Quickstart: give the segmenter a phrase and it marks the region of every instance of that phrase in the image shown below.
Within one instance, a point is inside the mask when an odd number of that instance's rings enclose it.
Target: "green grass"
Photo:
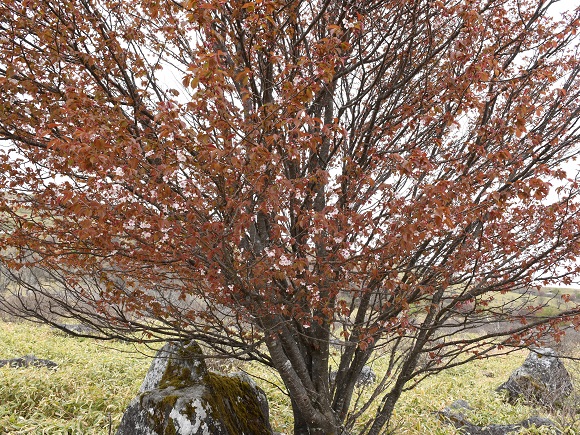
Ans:
[[[459,398],[468,401],[473,410],[465,413],[471,422],[478,425],[503,424],[513,424],[535,415],[551,418],[557,422],[559,416],[552,416],[546,413],[521,404],[509,405],[502,400],[502,395],[495,392],[496,388],[507,379],[513,370],[521,365],[527,355],[524,350],[511,355],[494,359],[480,360],[452,369],[426,379],[411,391],[405,392],[397,404],[391,426],[395,434],[420,435],[428,434],[439,435],[453,435],[458,433],[457,429],[442,423],[435,413]],[[258,382],[270,398],[272,423],[279,431],[291,434],[292,413],[287,399],[274,385],[279,383],[276,375],[257,368],[254,371],[269,382]],[[548,431],[527,430],[519,433],[529,434],[552,433]],[[568,435],[580,435],[580,428],[569,428]],[[379,359],[372,368],[378,373],[383,370]],[[370,394],[370,389],[358,391],[365,397]]]
[[[7,359],[33,354],[38,358],[49,359],[60,365],[57,370],[36,367],[15,369],[8,367],[0,367],[0,434],[109,434],[109,421],[114,429],[118,425],[124,409],[137,391],[150,363],[150,359],[138,353],[133,346],[121,343],[99,342],[87,339],[68,337],[48,327],[17,323],[0,323],[0,359]]]
[[[43,368],[0,368],[0,434],[101,434],[108,435],[110,423],[113,434],[127,404],[135,396],[151,360],[138,352],[153,353],[145,348],[136,349],[131,345],[115,342],[100,343],[92,340],[68,337],[48,327],[21,323],[0,323],[0,359],[14,358],[29,354],[57,362],[60,366],[56,371]],[[449,435],[458,433],[455,429],[440,422],[434,412],[458,399],[467,400],[474,409],[469,416],[474,423],[482,425],[516,423],[533,415],[542,414],[522,405],[512,406],[504,403],[494,389],[508,377],[512,370],[522,363],[527,353],[520,352],[500,359],[477,361],[430,378],[402,397],[395,411],[393,425],[397,434],[420,435],[428,434]],[[288,398],[278,389],[280,383],[275,373],[246,364],[243,369],[260,376],[256,380],[269,396],[271,420],[275,430],[288,434],[292,433],[292,415]],[[379,374],[383,369],[379,358],[373,368]],[[572,435],[580,434],[579,427],[567,432]],[[362,389],[362,395],[370,393]]]

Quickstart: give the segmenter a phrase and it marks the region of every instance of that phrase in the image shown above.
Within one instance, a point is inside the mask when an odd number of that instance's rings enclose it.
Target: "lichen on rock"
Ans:
[[[186,345],[178,342],[170,342],[164,345],[157,353],[147,373],[139,391],[143,392],[155,389],[170,386],[177,388],[192,385],[198,382],[207,374],[207,368],[203,359],[203,353],[200,346],[196,342],[192,341]]]
[[[193,342],[186,345],[179,343],[168,343],[158,353],[150,368],[141,387],[139,396],[131,402],[124,415],[116,435],[151,435],[155,434],[170,435],[271,435],[272,431],[269,421],[267,400],[263,391],[245,374],[224,375],[208,371],[201,348],[197,343]]]
[[[508,380],[498,387],[496,391],[507,391],[507,401],[512,403],[519,399],[531,404],[537,404],[549,407],[560,406],[565,398],[571,394],[573,388],[570,376],[566,369],[554,350],[547,348],[539,348],[531,351],[524,363],[511,374]]]

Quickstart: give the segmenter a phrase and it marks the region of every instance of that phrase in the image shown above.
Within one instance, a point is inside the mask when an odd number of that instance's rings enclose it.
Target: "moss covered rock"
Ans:
[[[140,393],[128,406],[116,435],[234,435],[271,435],[272,431],[269,423],[268,404],[264,392],[245,374],[224,375],[207,371],[201,348],[194,342],[185,345],[178,343],[168,343],[159,351],[150,368],[140,389]]]
[[[545,406],[549,408],[560,406],[566,397],[572,393],[573,389],[571,378],[555,351],[549,348],[539,348],[531,351],[521,367],[517,368],[510,376],[508,380],[497,388],[497,391],[507,391],[507,399],[511,404],[520,398],[526,403]]]

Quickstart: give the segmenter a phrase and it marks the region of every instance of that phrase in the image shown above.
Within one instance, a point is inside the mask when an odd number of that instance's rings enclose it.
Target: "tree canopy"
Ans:
[[[296,434],[347,434],[371,404],[352,401],[357,374],[378,352],[389,361],[389,372],[377,383],[371,401],[379,404],[361,433],[378,435],[388,423],[401,392],[429,374],[498,351],[536,344],[580,324],[580,306],[564,296],[558,311],[547,317],[533,300],[540,285],[575,281],[580,233],[577,169],[571,165],[580,148],[579,9],[555,17],[549,12],[554,0],[130,0],[4,0],[0,5],[0,227],[0,259],[9,282],[0,298],[0,307],[21,316],[56,324],[68,319],[81,319],[102,336],[133,340],[200,339],[213,354],[257,361],[277,369],[292,400]]]

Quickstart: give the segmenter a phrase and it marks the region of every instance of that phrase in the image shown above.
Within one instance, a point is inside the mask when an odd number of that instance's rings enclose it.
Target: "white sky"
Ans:
[[[560,3],[555,4],[552,8],[556,11],[562,11],[571,10],[576,7],[580,6],[580,0],[560,0]]]

